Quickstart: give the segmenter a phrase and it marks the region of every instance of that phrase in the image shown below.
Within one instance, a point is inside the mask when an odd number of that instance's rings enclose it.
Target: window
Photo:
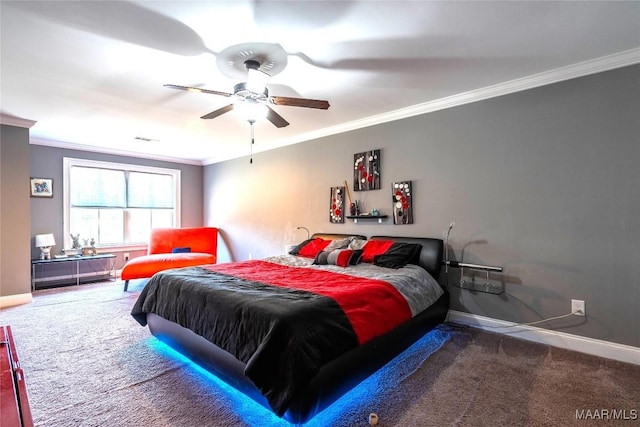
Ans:
[[[147,243],[150,229],[161,227],[178,227],[180,223],[180,171],[176,170],[69,158],[64,158],[64,168],[65,248],[71,248],[71,235],[79,234],[81,244],[94,238],[96,246],[129,246]]]

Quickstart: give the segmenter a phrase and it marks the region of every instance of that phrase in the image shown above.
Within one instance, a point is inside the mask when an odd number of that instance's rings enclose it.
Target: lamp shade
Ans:
[[[48,247],[55,246],[55,242],[54,235],[52,234],[39,234],[41,235],[36,235],[35,240],[35,246],[40,248],[44,247]]]

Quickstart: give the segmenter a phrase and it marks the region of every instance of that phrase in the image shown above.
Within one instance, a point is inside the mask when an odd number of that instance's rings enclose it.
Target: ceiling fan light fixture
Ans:
[[[216,57],[217,64],[221,72],[229,77],[236,79],[247,79],[235,84],[232,93],[172,84],[163,85],[172,89],[184,90],[216,95],[231,98],[233,103],[229,104],[203,115],[200,119],[213,119],[231,111],[235,111],[239,117],[253,125],[258,119],[265,118],[278,129],[288,126],[289,122],[268,105],[298,107],[327,110],[330,106],[328,101],[295,97],[270,96],[269,90],[266,86],[270,77],[276,75],[284,69],[287,63],[287,53],[279,44],[251,43],[231,46],[219,53]]]
[[[270,77],[269,75],[257,69],[248,68],[248,79],[246,85],[246,89],[252,92],[260,94],[264,92],[266,88],[266,85]]]
[[[235,103],[233,111],[243,120],[251,122],[255,122],[266,117],[268,112],[268,108],[265,104],[249,100],[244,101]]]
[[[267,88],[264,88],[262,92],[255,92],[248,89],[248,83],[246,82],[235,84],[233,96],[238,100],[243,100],[255,102],[264,101],[262,102],[268,101],[269,97],[269,92]]]

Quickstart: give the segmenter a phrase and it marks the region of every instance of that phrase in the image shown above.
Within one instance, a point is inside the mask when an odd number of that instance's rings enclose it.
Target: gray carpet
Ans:
[[[0,324],[11,324],[26,378],[34,421],[37,426],[284,426],[290,425],[280,420],[171,353],[128,315],[142,284],[133,285],[132,292],[123,293],[121,283],[111,282],[36,292],[33,304],[0,310]],[[378,413],[380,426],[521,426],[614,425],[640,425],[640,367],[563,350],[499,335],[451,325],[442,325],[335,405],[309,422],[307,426],[367,426],[369,413]],[[576,411],[591,417],[590,421],[576,419]],[[602,410],[615,411],[619,421],[610,415],[603,417]]]

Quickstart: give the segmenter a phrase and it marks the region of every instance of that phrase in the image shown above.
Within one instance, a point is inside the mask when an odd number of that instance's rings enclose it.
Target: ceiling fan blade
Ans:
[[[212,119],[217,117],[234,109],[234,104],[230,104],[226,106],[202,116],[201,119]]]
[[[273,96],[268,99],[271,104],[278,105],[290,106],[311,108],[320,109],[328,109],[330,105],[328,101],[324,100],[309,99],[301,98],[289,97]]]
[[[288,126],[289,124],[285,119],[272,109],[271,108],[267,106],[268,111],[267,114],[266,118],[273,124],[277,127],[280,128]]]
[[[165,84],[164,87],[175,89],[195,92],[199,92],[203,93],[229,97],[233,95],[231,93],[215,91],[207,89],[177,85],[169,84]]]

